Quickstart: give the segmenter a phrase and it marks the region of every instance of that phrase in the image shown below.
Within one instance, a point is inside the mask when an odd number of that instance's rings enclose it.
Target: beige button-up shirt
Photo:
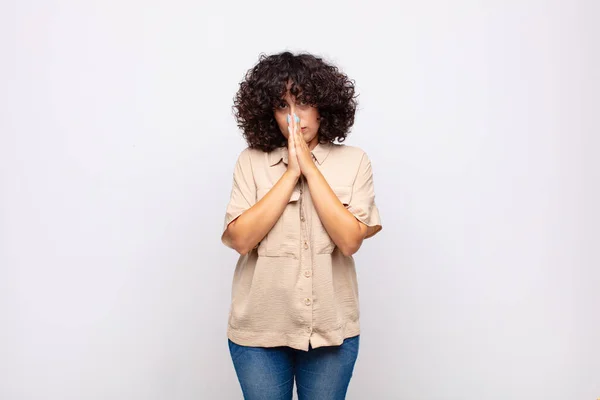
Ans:
[[[302,176],[295,188],[283,213],[271,230],[255,249],[239,258],[233,277],[232,296],[228,327],[228,338],[239,345],[262,347],[288,346],[302,351],[323,346],[340,345],[344,339],[359,334],[359,297],[354,260],[339,251],[322,224],[313,204],[307,183]],[[374,186],[370,160],[362,150],[356,147],[333,144],[319,144],[312,152],[315,163],[339,199],[356,218],[368,226],[368,238],[382,230],[379,213],[374,201]],[[240,154],[234,169],[231,197],[226,212],[223,234],[229,224],[263,197],[287,170],[288,150],[284,147],[268,153],[247,148]],[[222,242],[231,247],[223,235]]]

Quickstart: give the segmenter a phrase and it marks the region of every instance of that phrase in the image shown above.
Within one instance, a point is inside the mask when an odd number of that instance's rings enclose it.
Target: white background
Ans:
[[[235,254],[219,242],[235,159],[245,145],[231,114],[232,99],[246,70],[253,66],[261,52],[308,51],[327,58],[356,80],[360,103],[356,124],[346,143],[362,147],[371,157],[384,229],[357,253],[362,319],[361,349],[348,399],[473,400],[496,399],[593,400],[600,396],[600,175],[598,118],[600,114],[599,2],[522,0],[255,2],[143,1],[2,1],[0,11],[0,398],[4,400],[145,400],[240,399],[241,393],[230,361],[225,335]]]

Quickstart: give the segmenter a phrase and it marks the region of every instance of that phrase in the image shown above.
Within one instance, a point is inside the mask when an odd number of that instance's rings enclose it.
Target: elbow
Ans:
[[[350,257],[357,252],[360,248],[365,237],[366,237],[367,229],[366,225],[359,223],[357,233],[347,236],[343,241],[338,247],[341,253],[346,257]]]
[[[250,253],[251,249],[249,247],[245,246],[246,247],[239,247],[234,249],[242,256],[244,256]]]
[[[248,254],[249,252],[248,250],[243,248],[239,249],[236,248],[235,250],[242,256],[244,256]]]
[[[361,247],[362,241],[363,240],[354,240],[352,241],[344,244],[338,247],[341,253],[346,257],[350,257],[356,253],[359,249]]]
[[[239,240],[232,240],[231,242],[232,248],[238,252],[241,256],[248,254],[252,249],[253,248],[246,243],[245,242],[238,239]]]
[[[225,243],[236,251],[242,256],[247,254],[253,249],[244,238],[239,235],[236,235],[231,228],[231,224],[227,229],[223,236]]]
[[[346,257],[351,257],[356,251],[351,250],[353,249],[345,248],[339,248],[341,253]]]

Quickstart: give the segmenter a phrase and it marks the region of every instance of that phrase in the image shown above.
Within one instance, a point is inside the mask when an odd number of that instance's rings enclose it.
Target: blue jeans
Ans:
[[[295,377],[299,400],[345,400],[346,393],[358,354],[359,344],[359,336],[346,339],[340,346],[322,347],[305,351],[297,350],[287,347],[268,348],[240,346],[229,340],[229,349],[237,376],[245,399],[250,400],[291,400]]]

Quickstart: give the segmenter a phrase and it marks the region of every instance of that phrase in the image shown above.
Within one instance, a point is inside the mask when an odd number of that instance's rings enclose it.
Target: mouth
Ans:
[[[304,131],[309,128],[307,127],[301,127],[301,130]]]

